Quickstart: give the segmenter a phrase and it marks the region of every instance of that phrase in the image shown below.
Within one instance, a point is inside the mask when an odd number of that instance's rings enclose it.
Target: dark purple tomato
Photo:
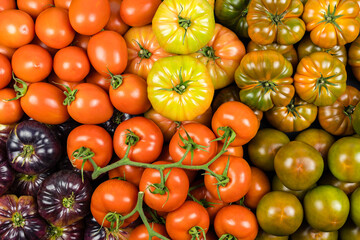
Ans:
[[[0,147],[0,196],[4,194],[10,187],[14,181],[15,179],[15,172],[9,165],[7,159],[7,155],[5,149]]]
[[[111,136],[113,136],[115,131],[115,130],[120,123],[134,117],[138,116],[140,115],[132,115],[125,113],[123,113],[115,109],[114,108],[114,112],[111,118],[107,121],[99,125],[102,127],[107,131],[108,131]]]
[[[127,240],[130,236],[130,235],[132,228],[128,227],[124,229],[119,229],[119,231],[118,232],[114,231],[110,231],[109,229],[105,227],[101,227],[93,217],[87,217],[85,221],[86,225],[84,235],[84,240]]]
[[[14,183],[11,188],[13,193],[14,191],[18,196],[21,195],[31,195],[29,196],[37,197],[37,195],[43,182],[51,173],[51,171],[47,171],[39,174],[30,175],[22,173],[16,173],[15,179]]]
[[[62,226],[56,227],[58,226],[51,225],[48,227],[46,235],[42,240],[83,240],[84,238],[84,229],[85,225],[83,220],[81,220],[66,226]]]

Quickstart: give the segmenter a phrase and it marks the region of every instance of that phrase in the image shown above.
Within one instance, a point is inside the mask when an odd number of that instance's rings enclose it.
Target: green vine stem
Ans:
[[[15,82],[15,84],[13,86],[16,93],[16,96],[14,98],[10,99],[3,100],[6,101],[10,101],[17,100],[24,96],[27,92],[28,88],[27,83],[22,80],[16,77],[15,77],[14,73],[12,73],[12,77]],[[17,84],[19,83],[21,86],[20,88]]]

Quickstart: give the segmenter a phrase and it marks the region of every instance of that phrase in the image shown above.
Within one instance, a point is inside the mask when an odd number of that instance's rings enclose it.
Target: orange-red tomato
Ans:
[[[271,188],[269,179],[268,178],[264,172],[258,168],[254,167],[251,167],[251,183],[250,188],[246,195],[245,194],[245,198],[244,202],[246,206],[251,208],[254,209],[256,208],[260,200],[266,193],[270,192]]]
[[[5,88],[0,90],[0,124],[12,124],[17,122],[21,119],[23,115],[23,111],[20,104],[20,100],[6,101],[3,100],[8,100],[16,97],[16,94],[14,90],[10,88]]]
[[[54,4],[56,7],[60,7],[68,10],[72,1],[73,0],[54,0]]]
[[[95,69],[91,70],[89,74],[87,75],[85,79],[87,83],[91,83],[95,84],[99,86],[107,92],[109,91],[110,85],[111,80],[109,76],[104,76],[100,74],[95,70],[93,70]]]
[[[7,47],[8,46],[2,45],[0,43],[0,54],[2,54],[8,58],[9,59],[11,59],[16,49]]]
[[[15,0],[0,0],[0,12],[8,9],[14,9],[16,8],[16,4]]]
[[[34,37],[32,42],[30,43],[33,44],[38,45],[40,46],[49,52],[51,56],[54,56],[58,50],[59,49],[52,48],[48,46],[44,43],[35,35],[35,37]]]
[[[18,9],[28,13],[29,15],[35,19],[41,12],[48,8],[52,7],[54,4],[53,0],[17,0],[17,3]]]
[[[147,229],[145,225],[143,224],[142,224],[138,226],[131,232],[129,239],[130,240],[148,240],[149,238],[149,234]],[[155,232],[156,232],[160,234],[165,237],[168,237],[165,226],[164,225],[152,222],[151,221],[150,226]],[[160,240],[160,238],[156,237],[152,237],[151,240]]]
[[[70,89],[74,89],[78,84],[86,82],[83,80],[79,82],[71,82],[65,81],[61,79],[54,73],[53,73],[47,78],[47,82],[48,82],[54,85],[63,91],[67,91],[67,87],[66,89],[65,86],[69,87]]]
[[[76,34],[73,41],[72,45],[79,47],[86,51],[87,51],[88,43],[91,37],[91,36],[84,35],[78,34]]]
[[[12,71],[11,64],[8,58],[2,54],[0,54],[0,89],[5,88],[10,82],[12,78]]]
[[[229,156],[233,156],[242,158],[243,156],[243,147],[241,146],[228,146],[228,148],[226,148],[227,152],[226,152],[222,155]],[[219,153],[222,149],[224,144],[222,142],[218,142],[218,151]]]
[[[104,28],[106,30],[110,30],[120,33],[118,34],[124,35],[129,28],[129,27],[122,19],[120,15],[120,7],[122,0],[109,0],[110,8],[111,12],[109,20]]]
[[[121,4],[120,11],[120,15],[123,20],[127,25],[135,27],[144,26],[151,23],[157,9],[160,4],[161,4],[162,0],[123,0]]]
[[[130,182],[136,186],[139,186],[140,180],[145,168],[140,167],[136,167],[128,165],[124,165],[117,168],[113,169],[108,172],[109,179],[117,178],[118,177],[129,182]],[[120,159],[116,159],[116,161],[118,160]]]

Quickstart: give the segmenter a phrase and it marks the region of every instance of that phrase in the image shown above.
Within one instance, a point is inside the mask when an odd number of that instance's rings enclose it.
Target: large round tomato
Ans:
[[[198,60],[189,56],[174,56],[172,57],[163,58],[155,62],[147,78],[148,90],[148,97],[155,111],[168,118],[175,121],[193,120],[194,118],[203,113],[210,107],[214,92],[214,88],[209,74],[205,66]]]
[[[7,100],[12,99],[16,97],[16,93],[13,89],[9,88],[3,88],[5,89],[0,89],[0,124],[4,124],[4,125],[16,123],[21,119],[23,115],[23,111],[20,104],[20,100],[5,101],[3,100]]]
[[[89,155],[89,154],[93,153],[93,156],[91,157],[94,161],[99,167],[105,167],[110,161],[112,156],[113,150],[112,143],[112,139],[110,135],[106,130],[99,126],[95,125],[82,125],[77,127],[70,132],[67,138],[67,155],[73,166],[79,169],[83,169],[85,171],[93,171],[94,169],[92,164],[87,160],[82,168],[83,160],[81,158],[83,155],[81,153]],[[88,148],[89,150],[82,149],[79,151],[80,148]]]
[[[256,209],[257,206],[262,197],[266,194],[271,190],[270,182],[268,178],[264,172],[258,168],[254,167],[251,167],[251,182],[249,190],[246,194],[245,197],[244,202],[246,206],[252,209]]]
[[[161,3],[163,1],[159,0],[139,0],[135,1],[131,0],[123,0],[120,7],[120,15],[123,20],[126,24],[130,26],[137,27],[144,26],[151,23],[157,9]]]
[[[145,224],[141,224],[132,230],[128,239],[131,240],[148,240],[149,238],[149,234]],[[161,224],[153,222],[149,224],[152,229],[156,232],[160,234],[165,237],[168,237],[165,226]],[[156,237],[152,237],[151,240],[161,240],[160,238]]]
[[[110,17],[107,23],[104,28],[105,30],[109,30],[117,32],[122,35],[124,35],[127,31],[129,28],[129,27],[122,19],[119,13],[120,12],[120,8],[122,1],[123,0],[109,0],[110,8],[111,12]]]
[[[41,12],[48,8],[53,7],[51,6],[55,3],[54,2],[53,0],[17,0],[17,5],[18,9],[28,13],[29,15],[35,19]]]
[[[72,27],[75,31],[81,34],[86,35],[93,35],[97,33],[103,29],[107,23],[110,17],[111,10],[110,9],[110,5],[108,0],[72,0],[69,9],[69,20]]]
[[[210,41],[214,33],[215,25],[215,21],[213,11],[214,11],[210,4],[205,0],[165,0],[159,6],[152,21],[152,26],[156,37],[161,47],[165,49],[167,52],[179,54],[186,54],[193,53],[197,51]]]
[[[35,26],[35,31],[38,38],[44,43],[48,46],[56,49],[60,49],[65,47],[69,45],[73,41],[75,34],[75,32],[71,26],[69,20],[68,15],[68,11],[62,8],[57,7],[53,7],[47,9],[40,13],[36,19]]]
[[[8,58],[4,55],[0,53],[0,89],[5,88],[10,82],[12,78],[12,71],[11,64]]]
[[[124,39],[119,33],[112,31],[105,30],[98,33],[90,38],[88,45],[87,52],[90,62],[97,72],[104,76],[115,75],[121,74],[125,69],[127,64],[128,57],[126,44]]]

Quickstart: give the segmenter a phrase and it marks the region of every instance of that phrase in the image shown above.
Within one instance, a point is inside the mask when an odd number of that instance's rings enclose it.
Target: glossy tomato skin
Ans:
[[[0,147],[0,191],[0,195],[4,195],[13,184],[15,179],[15,172],[10,166],[8,162],[6,149],[1,146]]]
[[[1,54],[0,55],[0,89],[2,89],[6,87],[10,82],[12,78],[12,71],[11,64],[9,60],[5,55]]]
[[[359,203],[360,199],[360,188],[358,187],[351,195],[350,201],[351,206],[350,213],[351,218],[356,225],[359,226],[360,226],[360,207]]]
[[[13,186],[12,187],[12,191],[18,195],[21,196],[21,195],[25,195],[32,196],[36,198],[42,184],[47,177],[52,174],[51,170],[38,174],[31,175],[20,173],[16,173],[15,181]]]
[[[83,240],[127,240],[130,236],[131,232],[134,228],[128,227],[124,228],[120,228],[119,231],[110,231],[110,229],[102,226],[98,223],[97,222],[95,218],[91,216],[90,216],[85,219],[86,226],[85,227]]]
[[[277,236],[267,233],[261,229],[259,229],[258,234],[256,238],[256,240],[288,240],[289,238],[289,236]]]
[[[56,7],[60,7],[65,9],[68,10],[72,1],[73,0],[54,0],[54,4]]]
[[[0,44],[0,53],[7,57],[10,61],[12,57],[12,56],[16,49],[7,47],[7,46]]]
[[[65,96],[61,90],[55,86],[51,84],[43,82],[33,83],[34,84],[29,85],[27,92],[24,97],[20,99],[21,106],[25,113],[30,117],[37,121],[47,124],[60,124],[66,122],[69,118],[66,106],[63,105],[63,103]]]
[[[348,62],[351,67],[353,73],[355,77],[359,82],[360,80],[360,37],[358,37],[351,45],[349,49],[348,56],[349,57]]]
[[[109,76],[104,76],[98,73],[96,70],[92,69],[88,75],[87,75],[85,79],[87,83],[90,83],[95,84],[99,86],[107,92],[109,92],[109,91],[111,84],[110,85],[111,80]]]
[[[352,239],[356,240],[360,239],[360,227],[355,225],[352,221],[349,220],[339,231],[339,239],[342,240]]]
[[[128,0],[123,0],[120,7],[120,15],[124,22],[128,25],[133,27],[137,27],[144,26],[151,23],[157,9],[161,3],[163,1],[159,0],[140,0],[136,1]]]
[[[36,34],[40,40],[48,46],[56,49],[60,49],[65,47],[69,45],[73,41],[75,34],[75,32],[71,26],[69,20],[68,15],[68,11],[62,8],[57,7],[53,7],[47,9],[40,13],[36,19],[35,26],[35,30]]]
[[[205,208],[198,203],[191,201],[186,201],[183,205],[174,211],[169,213],[166,218],[166,229],[171,239],[176,240],[190,240],[194,238],[189,234],[189,230],[193,227],[197,226],[203,228],[205,235],[209,228],[210,223],[208,214]],[[180,221],[185,224],[179,224]],[[200,236],[204,236],[201,233]]]
[[[353,183],[351,182],[346,182],[338,180],[338,179],[331,174],[331,172],[325,172],[318,182],[318,185],[331,185],[340,189],[346,194],[349,196],[352,193],[360,186],[360,182]]]
[[[140,224],[142,225],[137,226],[131,233],[129,238],[127,239],[132,240],[148,240],[149,238],[149,234],[147,229],[145,225],[144,224]],[[161,224],[152,222],[152,223],[149,224],[152,229],[156,232],[160,234],[165,237],[168,237],[165,226]],[[156,237],[152,237],[151,240],[160,240],[160,238]]]
[[[87,52],[90,62],[97,72],[105,76],[109,76],[109,72],[115,75],[121,74],[125,69],[127,64],[128,56],[127,52],[126,43],[123,37],[119,33],[112,31],[105,30],[98,33],[92,37],[89,41],[88,45]]]
[[[262,197],[269,192],[270,192],[271,188],[270,182],[268,178],[264,172],[258,168],[252,166],[251,169],[251,182],[249,190],[245,196],[244,202],[246,206],[251,208],[252,209],[256,209],[257,206]]]
[[[272,185],[271,187],[272,191],[280,191],[290,193],[297,197],[300,200],[302,200],[304,197],[308,189],[304,190],[292,190],[286,187],[280,180],[277,175],[275,175],[272,180]],[[309,188],[311,188],[317,185],[314,185]]]
[[[119,13],[120,12],[120,8],[122,1],[123,0],[109,0],[110,8],[111,12],[110,17],[105,27],[103,28],[106,30],[111,30],[117,32],[122,35],[123,35],[128,31],[129,27],[122,19],[122,18]]]
[[[85,225],[83,220],[81,220],[76,222],[69,225],[62,226],[58,226],[50,225],[47,229],[46,239],[52,240],[57,238],[60,239],[82,240],[84,239],[84,231]]]
[[[83,35],[79,34],[75,34],[74,41],[73,39],[72,45],[82,48],[85,51],[87,51],[88,43],[91,37],[92,36]]]
[[[35,35],[35,31],[34,22],[30,15],[23,11],[15,9],[8,9],[0,12],[0,44],[10,48],[18,48],[31,42]]]
[[[16,8],[16,4],[15,0],[4,0],[0,2],[0,12],[1,12],[7,9],[14,9]]]
[[[295,233],[291,235],[291,239],[294,240],[319,240],[317,239],[326,240],[338,240],[338,231],[327,232],[323,232],[315,229],[310,226],[307,224],[303,224]]]
[[[99,124],[105,122],[110,119],[114,111],[108,95],[102,88],[94,84],[88,83],[83,83],[76,86],[75,90],[78,90],[75,96],[75,100],[68,105],[67,108],[70,116],[76,121],[83,124]]]
[[[35,35],[35,36],[32,41],[31,44],[34,44],[39,46],[43,48],[47,51],[49,52],[52,57],[55,55],[58,50],[59,49],[52,48],[48,46],[44,43]]]
[[[69,20],[72,27],[76,32],[85,35],[93,35],[97,33],[103,29],[107,23],[110,17],[110,5],[108,0],[72,0],[69,9]]]
[[[13,89],[9,88],[4,88],[0,90],[0,124],[10,124],[17,123],[22,117],[24,112],[23,111],[20,104],[20,100],[4,101],[5,100],[11,99],[16,97],[16,93]]]
[[[236,205],[231,205],[223,208],[218,212],[215,218],[214,225],[216,234],[219,238],[225,234],[230,234],[239,240],[250,240],[254,239],[257,235],[258,231],[258,224],[255,215],[248,209],[242,206]]]
[[[133,184],[138,187],[139,186],[141,177],[145,169],[141,167],[136,167],[128,165],[124,165],[117,168],[113,169],[108,172],[109,179],[118,178],[122,178],[127,181]],[[116,159],[114,162],[119,160],[120,159]]]
[[[54,1],[52,0],[30,0],[32,1],[24,0],[17,0],[17,3],[18,9],[28,13],[32,18],[36,19],[36,18],[40,13],[46,9],[52,7],[50,6],[54,5]]]

